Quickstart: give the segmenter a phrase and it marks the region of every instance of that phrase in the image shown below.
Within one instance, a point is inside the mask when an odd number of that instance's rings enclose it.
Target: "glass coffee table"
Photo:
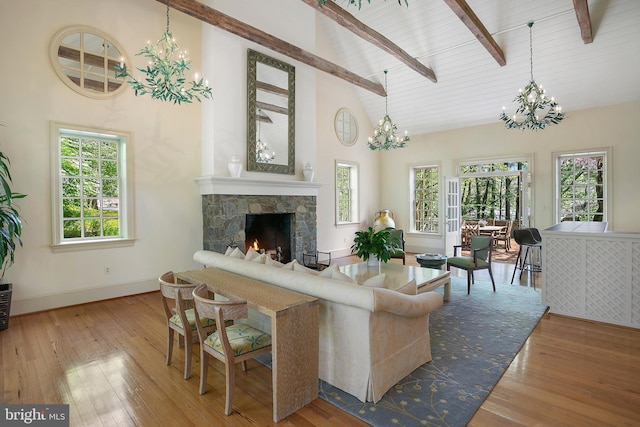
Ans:
[[[339,267],[339,271],[354,279],[361,284],[368,279],[382,273],[387,274],[387,288],[392,290],[400,288],[415,278],[418,293],[422,293],[434,290],[443,285],[444,289],[443,301],[449,301],[451,288],[450,273],[449,271],[432,268],[428,268],[391,263],[384,263],[379,266],[368,266],[366,262],[344,265]]]

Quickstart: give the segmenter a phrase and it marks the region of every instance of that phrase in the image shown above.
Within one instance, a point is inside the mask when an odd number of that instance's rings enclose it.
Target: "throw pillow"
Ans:
[[[417,295],[417,286],[416,281],[417,280],[413,279],[411,281],[401,287],[401,288],[397,289],[397,292],[403,293],[409,295]]]
[[[281,268],[285,265],[282,263],[274,260],[269,256],[265,258],[265,265],[267,265],[275,267]]]
[[[349,276],[339,271],[339,267],[336,263],[326,268],[319,273],[319,276],[324,277],[331,278],[331,279],[344,281],[350,283],[357,284],[357,281]]]
[[[238,248],[236,247],[230,252],[228,256],[235,257],[235,258],[244,259],[245,257],[244,253]]]
[[[283,266],[282,268],[286,270],[290,270],[292,271],[294,270],[294,266],[297,264],[297,260],[295,259],[294,259],[288,263],[284,265]]]
[[[318,271],[311,269],[300,264],[296,262],[293,266],[293,271],[297,271],[306,273],[314,275],[318,275],[319,273]]]
[[[372,277],[363,282],[362,285],[364,286],[380,288],[387,288],[386,281],[386,275],[387,274],[383,273],[382,274]]]
[[[266,254],[259,254],[258,256],[251,259],[250,261],[262,264],[264,264],[266,263],[266,259],[270,258],[270,255]]]
[[[260,256],[261,254],[250,247],[247,251],[247,252],[244,258],[245,260],[250,261]]]

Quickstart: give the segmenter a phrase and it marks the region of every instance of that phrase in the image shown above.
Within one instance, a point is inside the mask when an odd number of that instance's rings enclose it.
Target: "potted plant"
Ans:
[[[351,252],[367,262],[371,256],[375,256],[381,263],[387,263],[393,254],[402,250],[401,241],[397,238],[392,238],[390,232],[391,228],[386,228],[382,230],[376,231],[371,226],[366,230],[360,230],[355,233],[354,243],[351,247]]]
[[[14,201],[16,199],[25,198],[25,194],[14,193],[11,188],[12,180],[9,169],[10,163],[9,159],[4,153],[0,152],[0,259],[2,263],[0,275],[0,330],[8,328],[9,315],[11,300],[12,288],[12,284],[4,284],[4,275],[6,270],[14,261],[16,243],[22,245],[21,237],[22,231],[22,221]]]

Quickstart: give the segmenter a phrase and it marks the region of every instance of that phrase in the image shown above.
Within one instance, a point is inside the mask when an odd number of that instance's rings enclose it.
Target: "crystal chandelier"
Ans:
[[[137,68],[144,76],[140,81],[130,74],[122,58],[119,64],[115,65],[116,77],[121,78],[129,77],[129,84],[133,87],[136,96],[149,93],[154,100],[171,101],[175,104],[190,103],[194,100],[201,101],[200,97],[212,99],[212,93],[207,81],[202,78],[198,79],[198,75],[196,72],[194,80],[188,83],[191,87],[186,87],[186,79],[183,74],[191,68],[191,60],[186,55],[186,50],[181,50],[169,29],[169,0],[167,0],[166,19],[166,30],[161,38],[154,44],[148,41],[146,46],[136,55],[148,58],[149,62],[146,68]]]
[[[257,121],[258,123],[258,138],[256,144],[256,162],[267,163],[275,159],[275,152],[271,151],[269,147],[265,142],[261,141],[261,123],[265,118],[262,113],[262,109],[258,109]]]
[[[524,89],[520,89],[518,94],[514,100],[519,104],[515,114],[510,117],[506,114],[506,107],[503,106],[503,110],[499,118],[505,122],[505,127],[509,129],[519,129],[524,131],[525,129],[540,130],[545,129],[548,125],[560,123],[565,117],[564,113],[553,97],[548,98],[544,89],[535,82],[533,74],[532,26],[535,22],[528,22],[530,33],[530,81]]]
[[[368,145],[371,150],[384,150],[386,151],[392,149],[403,148],[410,139],[406,130],[403,137],[396,136],[397,128],[396,124],[394,124],[388,114],[387,91],[387,70],[384,71],[385,79],[385,116],[379,121],[379,125],[375,130],[373,136],[368,138]]]

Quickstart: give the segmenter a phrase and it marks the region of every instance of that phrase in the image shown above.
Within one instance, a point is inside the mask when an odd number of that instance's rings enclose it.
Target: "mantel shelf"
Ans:
[[[195,180],[199,186],[201,195],[217,194],[234,195],[281,195],[304,196],[317,196],[319,189],[323,184],[317,182],[286,180],[276,180],[249,178],[240,178],[209,176],[200,177]]]

